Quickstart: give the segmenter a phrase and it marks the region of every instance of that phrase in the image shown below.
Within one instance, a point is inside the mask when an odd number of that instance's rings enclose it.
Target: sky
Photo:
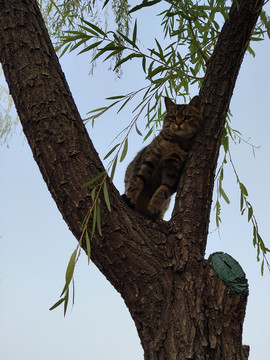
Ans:
[[[58,299],[64,285],[65,270],[69,259],[76,246],[76,241],[63,220],[53,201],[41,176],[19,125],[8,146],[3,145],[0,150],[1,177],[0,236],[0,360],[44,360],[50,359],[73,360],[98,360],[143,359],[143,354],[135,327],[122,298],[91,262],[88,267],[86,255],[82,254],[75,271],[75,304],[63,317],[63,308],[48,310]],[[270,54],[269,39],[253,45],[257,57],[246,55],[237,81],[231,104],[232,127],[240,131],[243,138],[257,147],[254,155],[252,146],[242,141],[240,145],[232,146],[232,155],[240,178],[247,188],[261,234],[266,246],[270,248],[269,209],[270,200],[269,185],[270,172],[269,159],[270,150],[269,133],[269,89],[270,77],[269,62]],[[240,263],[247,276],[250,291],[244,324],[243,343],[251,346],[250,359],[269,360],[270,311],[270,275],[266,268],[263,278],[260,273],[260,264],[256,260],[256,252],[252,244],[252,228],[245,216],[241,216],[239,211],[240,195],[233,172],[228,164],[225,169],[224,189],[231,200],[230,206],[222,201],[222,224],[219,232],[215,230],[214,211],[210,225],[206,257],[217,250],[227,252]],[[120,80],[111,72],[107,71],[108,65],[100,63],[96,69],[93,76],[89,75],[90,61],[87,54],[78,56],[71,54],[61,58],[61,64],[74,98],[82,117],[90,110],[104,105],[106,97],[125,93],[141,85],[144,81],[135,62],[130,62],[124,69],[124,75]],[[131,107],[120,113],[110,112],[97,120],[94,129],[88,124],[87,129],[102,159],[112,146],[111,142],[130,120]],[[132,133],[127,158],[116,168],[115,183],[121,194],[124,190],[123,175],[126,167],[142,146],[142,139]],[[159,22],[148,9],[138,19],[139,36],[150,43],[159,30]]]

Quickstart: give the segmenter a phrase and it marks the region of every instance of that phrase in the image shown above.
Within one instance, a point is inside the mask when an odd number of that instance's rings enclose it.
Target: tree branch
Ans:
[[[204,126],[197,138],[191,155],[184,169],[178,189],[175,207],[172,216],[173,220],[179,227],[188,239],[197,239],[196,246],[200,249],[196,256],[200,257],[204,256],[206,244],[214,183],[215,172],[226,116],[239,70],[253,30],[264,2],[260,0],[239,0],[233,2],[228,18],[223,27],[212,56],[208,62],[207,71],[200,92],[204,104],[203,109]]]
[[[0,0],[0,21],[1,25],[0,40],[0,57],[6,78],[26,136],[42,175],[64,219],[75,237],[79,240],[83,226],[84,219],[92,203],[91,194],[92,187],[82,187],[85,183],[105,170],[84,126],[55,53],[37,4],[35,0]],[[96,235],[91,242],[92,254],[92,259],[111,282],[119,290],[124,278],[128,280],[129,276],[135,277],[142,276],[141,269],[147,269],[144,274],[153,272],[153,265],[150,260],[150,249],[157,248],[153,234],[159,226],[148,222],[129,209],[122,200],[117,190],[112,184],[108,184],[112,208],[112,213],[108,212],[105,204],[101,207],[103,236]],[[127,256],[130,262],[139,266],[130,266],[127,271]],[[159,235],[159,242],[165,241],[165,235]],[[165,257],[160,253],[160,259]],[[85,242],[82,247],[86,249]]]

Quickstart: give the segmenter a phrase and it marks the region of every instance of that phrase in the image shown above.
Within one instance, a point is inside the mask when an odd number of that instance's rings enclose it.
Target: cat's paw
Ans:
[[[135,209],[135,205],[129,197],[124,193],[123,195],[122,193],[122,197],[125,202],[130,208]]]
[[[156,206],[156,205],[150,203],[148,207],[147,212],[148,218],[154,221],[161,217],[160,214],[161,214],[160,210],[160,206]]]

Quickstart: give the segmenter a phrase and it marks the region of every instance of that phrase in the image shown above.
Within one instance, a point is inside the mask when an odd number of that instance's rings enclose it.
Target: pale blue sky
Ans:
[[[86,256],[82,255],[75,272],[76,299],[74,308],[64,318],[62,307],[50,312],[49,308],[58,298],[64,284],[64,277],[67,263],[76,243],[56,207],[42,179],[27,143],[19,126],[7,149],[4,145],[0,150],[1,174],[0,260],[0,360],[44,360],[50,359],[73,360],[97,360],[144,359],[135,327],[121,297],[91,263],[88,267]],[[242,132],[244,138],[259,146],[254,159],[251,147],[243,144],[232,149],[234,160],[241,178],[248,190],[264,241],[270,248],[269,211],[270,198],[269,189],[270,168],[269,159],[270,150],[269,133],[269,90],[270,76],[269,63],[270,53],[269,40],[255,44],[256,58],[246,55],[235,89],[231,105],[233,115],[232,126]],[[252,245],[252,228],[239,213],[239,191],[229,164],[226,170],[224,188],[231,200],[230,206],[223,202],[222,221],[220,236],[216,230],[209,235],[207,255],[215,251],[226,251],[238,260],[246,273],[251,287],[244,326],[244,343],[251,346],[250,360],[269,360],[270,311],[270,275],[266,270],[263,279],[260,274],[260,267],[256,260],[256,252]],[[120,81],[102,64],[97,68],[93,77],[88,75],[89,63],[87,55],[75,56],[61,58],[61,63],[81,115],[85,117],[87,111],[103,105],[105,97],[125,93],[142,84],[143,79],[135,62],[130,62],[124,69],[124,76]],[[94,129],[87,127],[101,158],[110,150],[110,142],[130,120],[130,108],[117,115],[111,112],[98,120]],[[119,191],[123,192],[123,174],[128,163],[142,146],[140,138],[134,134],[131,139],[127,158],[117,169],[115,183]],[[148,27],[152,13],[148,10],[139,19],[140,37],[145,37],[147,32],[149,43],[151,35]],[[157,21],[151,17],[151,27],[156,37]],[[210,232],[215,229],[214,221],[210,226]]]

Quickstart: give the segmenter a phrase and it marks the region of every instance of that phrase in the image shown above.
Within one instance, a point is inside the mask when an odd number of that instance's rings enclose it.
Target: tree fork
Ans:
[[[204,129],[198,136],[192,153],[185,167],[183,176],[180,182],[171,222],[152,223],[126,207],[113,184],[109,186],[112,209],[110,215],[103,206],[103,236],[95,236],[92,242],[92,260],[122,295],[136,324],[145,353],[145,358],[150,360],[175,359],[248,359],[247,351],[242,346],[242,328],[247,295],[232,295],[204,258],[215,170],[225,118],[238,72],[253,29],[264,1],[240,0],[233,2],[229,17],[224,26],[214,53],[208,64],[208,68],[200,93],[204,103],[203,113],[205,121]],[[83,221],[91,202],[91,188],[82,188],[83,184],[104,170],[103,166],[85,129],[59,64],[35,0],[0,0],[0,58],[9,87],[31,149],[45,181],[62,215],[76,238],[80,238]]]

